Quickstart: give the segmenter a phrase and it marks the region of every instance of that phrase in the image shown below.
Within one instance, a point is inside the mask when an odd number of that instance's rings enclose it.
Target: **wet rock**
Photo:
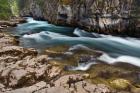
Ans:
[[[109,71],[102,71],[98,73],[98,76],[102,78],[109,79],[111,76],[112,78],[112,73]]]
[[[45,53],[50,56],[52,57],[61,56],[63,55],[63,52],[58,52],[47,50],[46,49]]]
[[[97,59],[96,60],[95,56],[89,55],[81,55],[78,63],[84,63],[95,62]]]
[[[15,70],[11,71],[8,77],[9,77],[9,79],[7,83],[8,83],[10,84],[7,86],[11,87],[18,87],[22,86],[29,85],[33,84],[35,81],[35,75],[34,74],[36,73],[32,73],[25,71],[27,70],[20,69]]]
[[[89,48],[80,44],[76,45],[75,45],[69,48],[70,53],[71,52],[78,53],[78,52],[86,54],[84,53],[88,54],[86,53],[90,54],[94,54],[94,57],[98,57],[102,55],[103,53],[104,52],[94,50],[94,49]]]
[[[121,90],[129,89],[131,85],[130,81],[123,79],[117,79],[110,82],[110,83],[114,89],[115,88]]]
[[[2,84],[3,84],[7,87],[14,88],[18,88],[30,86],[40,81],[41,80],[47,80],[47,81],[59,78],[61,74],[61,70],[62,71],[59,67],[48,64],[48,57],[47,55],[43,55],[37,56],[37,52],[32,49],[26,49],[21,47],[15,46],[7,46],[9,47],[2,48],[1,53],[1,58],[2,62],[0,62],[0,77]]]

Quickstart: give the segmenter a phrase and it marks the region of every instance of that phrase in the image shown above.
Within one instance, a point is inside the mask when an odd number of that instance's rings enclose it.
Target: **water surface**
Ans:
[[[52,24],[50,24],[46,21],[38,21],[31,19],[33,18],[28,18],[27,21],[27,23],[21,24],[20,23],[17,27],[10,31],[10,33],[22,37],[20,38],[21,46],[29,48],[35,48],[38,50],[42,50],[48,48],[46,47],[50,47],[60,45],[67,45],[71,47],[79,45],[84,46],[90,49],[93,49],[98,50],[103,52],[103,55],[98,58],[98,59],[106,62],[110,64],[113,64],[117,62],[123,62],[132,64],[138,66],[140,66],[140,40],[139,38],[123,37],[119,37],[115,36],[98,34],[94,33],[89,33],[85,31],[78,28],[65,27],[61,26],[56,26]]]

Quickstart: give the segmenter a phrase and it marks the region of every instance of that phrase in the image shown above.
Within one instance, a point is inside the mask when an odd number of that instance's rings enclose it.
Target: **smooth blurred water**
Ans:
[[[89,33],[83,30],[76,28],[66,27],[60,26],[56,26],[45,21],[38,21],[31,19],[33,18],[28,18],[27,21],[29,22],[22,24],[20,24],[11,32],[15,35],[21,36],[21,45],[25,47],[29,47],[38,49],[39,50],[49,47],[59,45],[67,45],[71,46],[80,44],[89,48],[99,50],[104,52],[104,56],[103,54],[99,59],[107,62],[111,64],[119,61],[133,64],[133,65],[140,66],[140,42],[139,38],[135,38],[125,37],[127,38],[113,36],[109,35],[104,35],[93,33]]]

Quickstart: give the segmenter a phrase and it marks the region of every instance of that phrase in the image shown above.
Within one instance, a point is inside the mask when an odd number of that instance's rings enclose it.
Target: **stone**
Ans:
[[[117,89],[122,90],[128,89],[131,85],[130,81],[123,79],[117,79],[112,81],[109,83],[113,86],[112,87]]]
[[[3,47],[0,51],[0,55],[1,55],[5,56],[3,55],[8,56],[9,55],[21,57],[21,58],[29,55],[33,55],[31,56],[37,55],[37,51],[33,49],[27,49],[17,46],[5,46],[7,47]]]
[[[39,82],[31,86],[18,89],[17,89],[10,91],[4,92],[7,93],[32,93],[37,91],[41,89],[46,87],[47,86],[46,82],[42,81]]]
[[[127,2],[122,2],[118,0],[114,0],[112,1],[114,5],[113,5],[114,7],[113,8],[110,4],[109,7],[107,4],[111,3],[108,0],[102,1],[99,2],[105,6],[97,6],[96,8],[96,2],[97,4],[98,0],[84,0],[80,1],[76,0],[53,0],[51,3],[50,0],[43,0],[39,2],[42,2],[41,5],[36,2],[37,1],[32,0],[28,0],[26,1],[22,1],[24,6],[20,13],[21,16],[31,16],[35,18],[33,19],[42,19],[42,18],[50,22],[51,23],[62,25],[77,26],[85,29],[85,30],[98,32],[106,34],[122,34],[123,31],[127,31],[128,33],[125,34],[130,35],[128,34],[129,32],[127,27],[132,26],[131,27],[135,26],[136,27],[133,23],[129,25],[126,19],[129,18],[129,14],[127,12],[126,14],[122,13],[121,16],[118,10],[119,10],[119,3],[125,7],[131,6],[130,0],[125,1]],[[126,8],[123,12],[126,12],[130,10]],[[103,12],[102,13],[97,9],[102,9]],[[108,11],[108,10],[112,10],[113,11]],[[127,3],[125,4],[123,5],[123,3]],[[45,11],[42,10],[46,9],[45,10]],[[121,26],[119,25],[120,23],[121,25]],[[138,24],[137,27],[139,27]],[[133,33],[133,34],[137,35],[134,33]],[[131,36],[133,35],[131,34],[130,34]],[[42,6],[44,7],[41,7]],[[107,8],[109,9],[106,9]],[[120,18],[121,17],[123,18]],[[113,30],[110,30],[111,29]]]
[[[66,75],[61,77],[57,80],[54,82],[54,87],[47,89],[46,88],[47,92],[48,93],[56,93],[54,92],[59,91],[63,93],[72,93],[70,92],[77,93],[110,93],[111,91],[109,87],[103,84],[96,84],[98,85],[92,84],[84,80],[83,75],[79,74],[74,74],[72,75]]]
[[[140,93],[140,88],[134,88],[134,86],[131,90],[132,93]]]

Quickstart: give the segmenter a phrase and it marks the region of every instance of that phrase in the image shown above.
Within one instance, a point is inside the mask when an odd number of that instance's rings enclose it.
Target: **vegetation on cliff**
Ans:
[[[2,20],[6,20],[10,18],[12,16],[18,16],[19,14],[18,4],[18,0],[0,0],[0,19]]]
[[[11,10],[9,5],[8,0],[0,0],[0,19],[8,19],[11,14]]]

